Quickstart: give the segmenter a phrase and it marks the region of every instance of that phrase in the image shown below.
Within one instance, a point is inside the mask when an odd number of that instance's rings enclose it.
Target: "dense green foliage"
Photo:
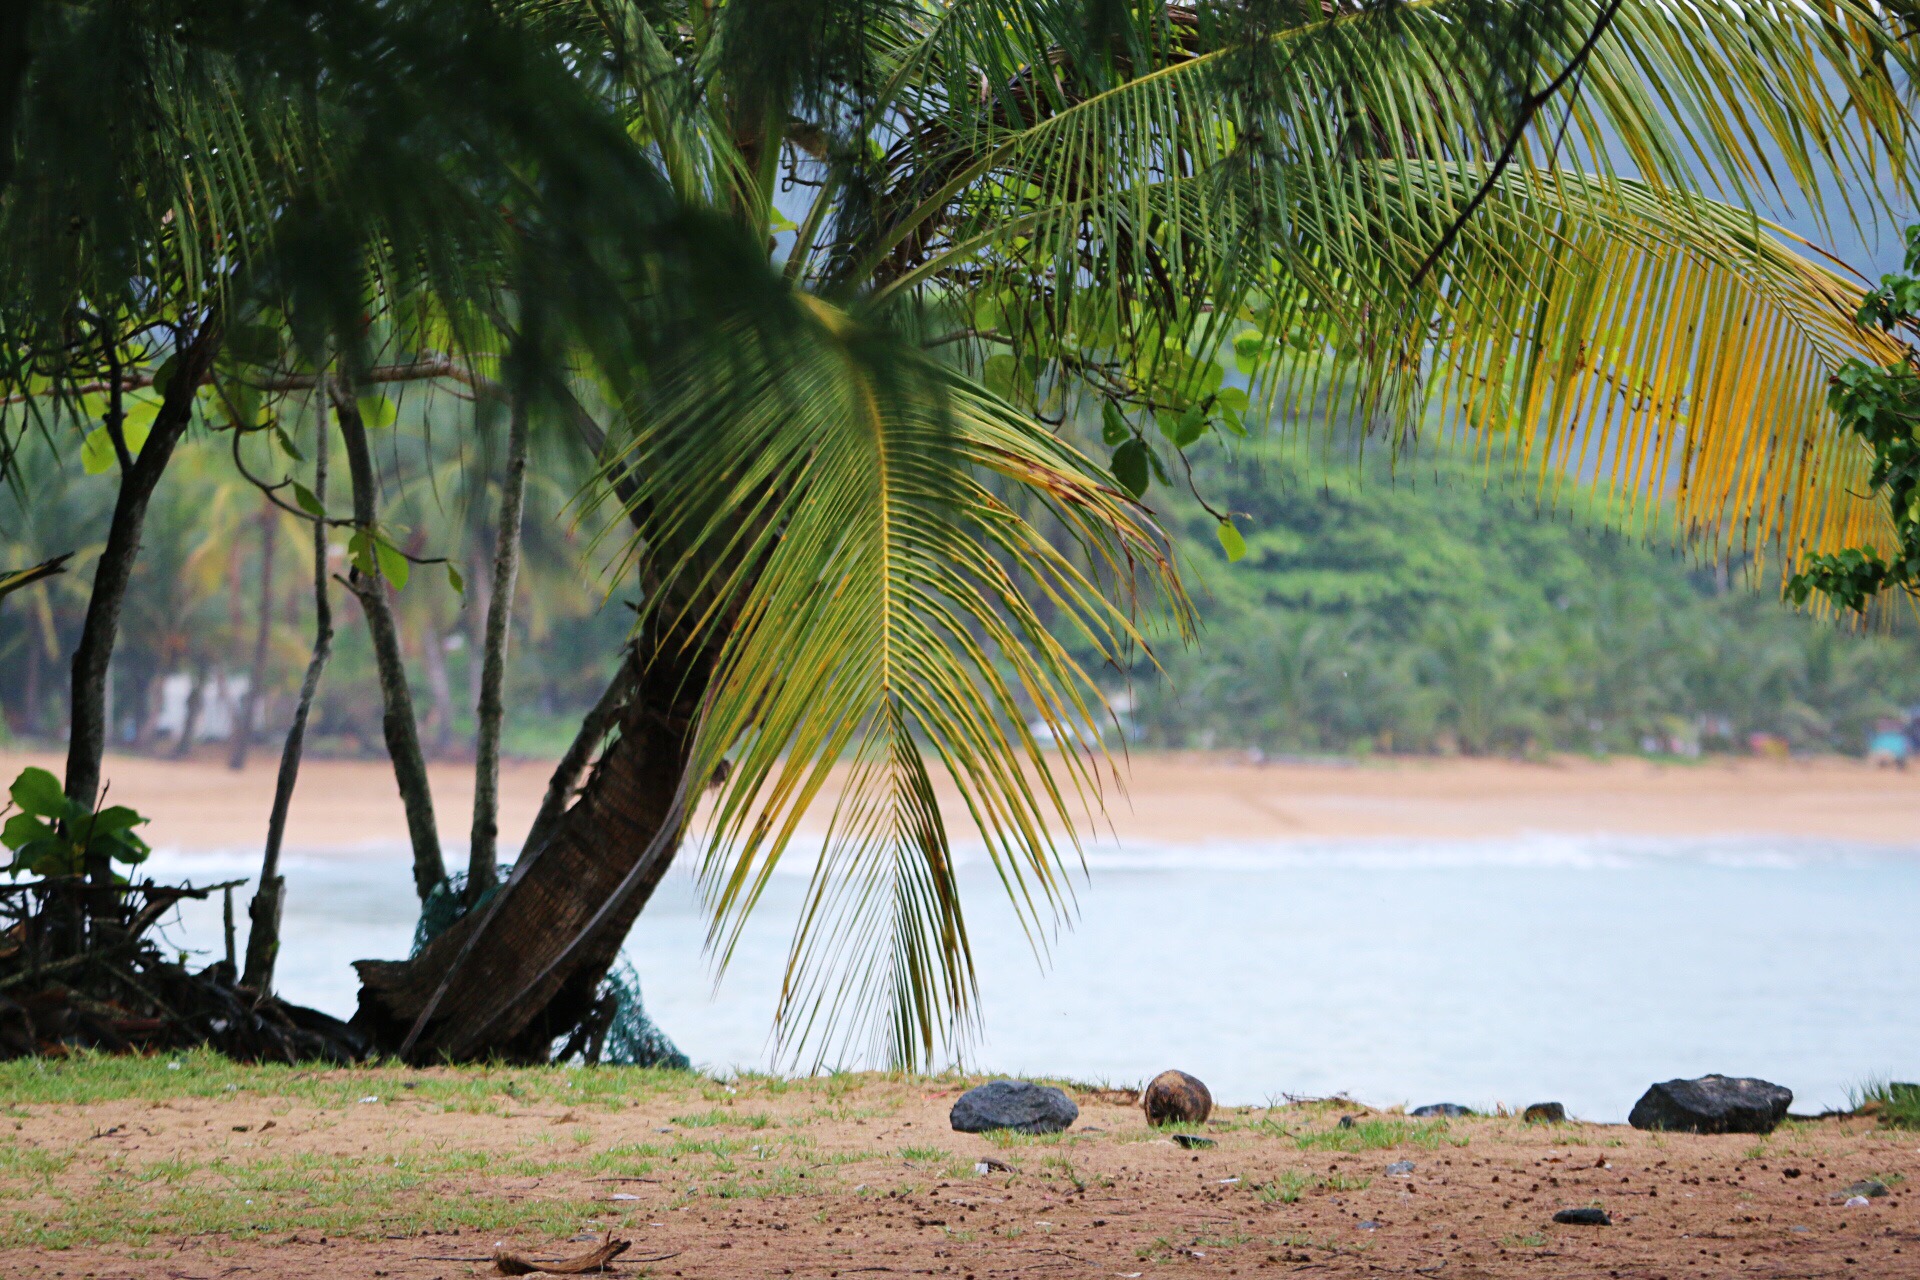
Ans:
[[[1753,733],[1775,735],[1798,749],[1860,751],[1873,720],[1920,698],[1920,651],[1909,636],[1870,634],[1794,612],[1766,588],[1754,589],[1661,543],[1604,531],[1598,494],[1572,485],[1544,504],[1534,488],[1456,448],[1428,445],[1397,463],[1379,446],[1358,460],[1254,443],[1195,477],[1209,499],[1245,516],[1247,555],[1230,567],[1215,542],[1213,518],[1190,501],[1169,499],[1193,568],[1205,631],[1197,647],[1166,650],[1167,679],[1140,678],[1136,722],[1152,745],[1253,747],[1279,752],[1746,749]]]

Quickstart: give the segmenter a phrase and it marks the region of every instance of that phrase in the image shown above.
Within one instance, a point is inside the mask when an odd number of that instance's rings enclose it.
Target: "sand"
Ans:
[[[496,1246],[547,1260],[583,1252],[607,1229],[634,1243],[618,1274],[664,1277],[1188,1277],[1248,1275],[1506,1277],[1920,1276],[1920,1134],[1874,1130],[1866,1120],[1790,1123],[1769,1137],[1650,1135],[1623,1127],[1475,1119],[1423,1125],[1338,1104],[1226,1111],[1204,1130],[1216,1145],[1190,1153],[1152,1129],[1122,1092],[1075,1090],[1081,1118],[1066,1136],[1032,1139],[955,1134],[946,1117],[965,1080],[897,1077],[719,1081],[615,1071],[248,1073],[220,1067],[231,1087],[194,1077],[191,1064],[173,1092],[145,1087],[82,1103],[16,1102],[0,1128],[0,1275],[48,1280],[386,1277],[427,1280],[490,1274]],[[1553,1213],[1565,1207],[1603,1207],[1612,1226],[1557,1226]],[[1892,1193],[1848,1208],[1845,1188],[1872,1176]],[[1342,1131],[1338,1117],[1360,1111],[1359,1125]],[[976,1173],[987,1157],[1008,1167]]]
[[[1167,843],[1360,838],[1501,838],[1536,833],[1687,837],[1768,836],[1920,847],[1920,770],[1897,771],[1839,758],[1802,761],[1722,760],[1681,764],[1560,758],[1542,763],[1483,760],[1392,759],[1348,765],[1254,764],[1230,754],[1136,753],[1123,762],[1123,779],[1106,793],[1105,833],[1126,841]],[[256,848],[263,836],[277,764],[271,752],[256,752],[248,768],[235,774],[213,756],[184,763],[115,755],[106,764],[111,799],[151,814],[148,839],[156,845],[196,850]],[[290,818],[288,845],[304,851],[344,852],[405,842],[406,827],[390,773],[383,762],[319,760],[306,763]],[[442,840],[449,850],[465,850],[472,800],[470,765],[430,765]],[[512,760],[503,768],[501,828],[509,840],[526,830],[545,790],[550,763]],[[60,768],[56,756],[0,752],[0,777],[11,778],[25,763]],[[965,813],[956,801],[943,806],[949,815]]]

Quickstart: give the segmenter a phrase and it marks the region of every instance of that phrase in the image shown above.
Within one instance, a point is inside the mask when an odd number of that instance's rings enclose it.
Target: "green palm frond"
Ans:
[[[0,571],[0,598],[54,575],[64,572],[64,566],[70,556],[62,555],[22,570]]]
[[[891,1061],[927,1061],[939,1037],[964,1032],[973,997],[972,965],[958,899],[951,834],[932,790],[935,773],[950,777],[1031,934],[1069,900],[1062,859],[1101,794],[1105,707],[1093,678],[1062,641],[1074,632],[1113,657],[1141,641],[1130,620],[1132,592],[1143,587],[1186,607],[1159,531],[1088,460],[1013,409],[845,314],[805,301],[796,336],[770,343],[743,335],[730,359],[710,360],[649,400],[627,458],[649,481],[651,512],[640,533],[652,547],[703,547],[662,576],[706,587],[666,629],[714,635],[722,644],[690,776],[709,777],[730,752],[734,763],[713,815],[702,875],[715,905],[714,939],[724,964],[746,917],[837,762],[848,770],[793,942],[780,1010],[784,1035],[826,1048],[842,1012],[841,1045],[865,1037]],[[995,492],[998,483],[1017,485],[1041,504],[1093,566],[1084,570]]]

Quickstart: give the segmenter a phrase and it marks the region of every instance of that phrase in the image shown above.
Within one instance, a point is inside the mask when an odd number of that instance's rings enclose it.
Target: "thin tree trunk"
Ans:
[[[481,691],[477,709],[475,788],[466,897],[470,906],[497,884],[498,798],[499,753],[504,706],[502,692],[518,566],[527,470],[529,425],[528,392],[523,388],[516,390],[510,414],[507,458],[496,528],[491,600],[486,623]]]
[[[540,808],[531,825],[523,845],[523,855],[535,852],[548,840],[573,799],[583,776],[609,731],[617,724],[619,716],[634,690],[634,664],[623,657],[616,673],[594,707],[586,715],[575,738],[552,774]]]
[[[447,878],[438,837],[433,804],[390,596],[383,575],[362,575],[357,568],[350,571],[347,584],[361,604],[368,621],[383,698],[383,732],[407,819],[413,854],[416,891],[422,903]],[[330,389],[349,466],[355,527],[370,537],[377,526],[377,490],[364,423],[349,389],[334,384]]]
[[[262,509],[260,590],[257,626],[248,688],[241,701],[238,720],[233,731],[228,763],[231,770],[239,771],[245,767],[266,680],[274,600],[274,563],[277,546],[278,515],[274,506],[269,500]]]
[[[279,945],[279,932],[285,889],[278,865],[290,803],[297,780],[312,703],[331,652],[333,628],[328,582],[328,528],[324,515],[315,517],[313,564],[315,604],[315,642],[281,754],[259,883],[249,910],[250,926],[242,984],[263,996],[270,991]],[[313,492],[322,513],[326,504],[329,445],[326,396],[317,396],[316,456]]]
[[[191,682],[183,713],[181,730],[171,750],[171,758],[184,759],[190,754],[204,709],[207,686],[211,677],[209,662],[204,660],[196,665],[190,677]]]
[[[120,483],[106,541],[98,560],[82,631],[72,662],[69,747],[64,788],[69,798],[90,808],[97,804],[107,732],[108,672],[132,569],[138,555],[148,505],[173,452],[188,427],[196,392],[212,363],[221,341],[218,323],[209,319],[184,349],[138,458],[131,457],[122,440],[120,395],[115,391],[107,422],[121,463]],[[112,892],[112,869],[104,854],[87,858],[87,878],[102,890],[94,896],[96,914],[114,909],[118,895]]]

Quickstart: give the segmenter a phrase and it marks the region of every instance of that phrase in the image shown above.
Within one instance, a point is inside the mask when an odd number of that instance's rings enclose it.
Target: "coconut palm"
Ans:
[[[970,965],[946,818],[931,799],[934,772],[951,775],[1005,883],[1036,932],[1065,904],[1074,790],[1098,794],[1083,760],[1046,754],[1023,726],[1098,720],[1098,696],[1036,626],[1027,596],[1063,598],[1061,626],[1124,642],[1098,593],[1029,531],[1054,521],[1099,548],[1123,581],[1154,541],[1115,493],[1183,477],[1186,450],[1241,430],[1256,405],[1277,419],[1409,423],[1433,407],[1458,428],[1502,433],[1505,457],[1537,466],[1598,461],[1621,487],[1620,520],[1644,519],[1668,489],[1687,529],[1805,551],[1848,543],[1884,517],[1861,499],[1864,461],[1824,408],[1825,376],[1846,356],[1886,345],[1851,319],[1859,290],[1750,211],[1763,196],[1843,180],[1891,195],[1909,190],[1908,54],[1890,17],[1867,2],[1827,8],[1638,0],[1128,6],[1041,0],[922,0],[824,5],[787,0],[645,5],[614,2],[537,10],[599,76],[635,140],[682,202],[730,219],[766,246],[796,321],[778,345],[745,331],[612,398],[606,476],[637,529],[633,560],[649,594],[634,655],[560,770],[507,893],[409,966],[363,965],[363,1003],[410,1054],[536,1053],[590,1009],[598,979],[679,843],[691,792],[724,776],[701,861],[722,959],[836,760],[848,773],[794,938],[780,1016],[788,1035],[920,1061],[971,1012]],[[1111,463],[1104,475],[1045,428],[1096,411]],[[1243,546],[1230,512],[1215,512],[1229,557]],[[592,746],[615,724],[619,733],[583,786]],[[1036,492],[1053,508],[1030,523],[1012,514]]]

